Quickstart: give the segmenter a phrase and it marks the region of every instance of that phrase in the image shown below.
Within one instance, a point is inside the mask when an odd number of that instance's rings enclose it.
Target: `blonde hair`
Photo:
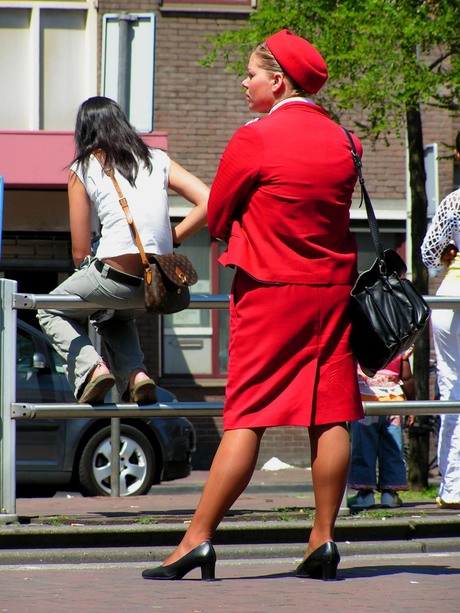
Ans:
[[[309,93],[303,88],[288,74],[284,70],[278,62],[265,43],[263,42],[258,44],[254,51],[254,53],[258,58],[261,68],[272,74],[279,72],[283,74],[290,84],[292,89],[292,97],[308,97]]]

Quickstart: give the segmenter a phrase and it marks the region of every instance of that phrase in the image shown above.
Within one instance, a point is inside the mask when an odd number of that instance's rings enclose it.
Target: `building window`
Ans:
[[[97,92],[97,14],[93,1],[79,2],[22,2],[20,8],[16,2],[12,8],[10,2],[0,2],[0,73],[2,77],[2,95],[0,99],[0,130],[73,130],[77,110],[80,102]]]
[[[219,5],[223,6],[228,5],[232,5],[252,7],[256,6],[256,0],[194,0],[160,0],[160,6],[173,5],[215,5]]]
[[[149,132],[153,131],[154,97],[155,35],[155,15],[151,13],[139,14],[131,13],[105,14],[103,20],[102,51],[101,80],[101,94],[118,102],[124,110],[131,124],[140,132]]]
[[[226,376],[228,359],[228,309],[188,309],[179,313],[163,317],[163,376],[206,378],[217,378]],[[228,294],[233,276],[233,270],[222,267],[217,260],[225,245],[211,239],[206,228],[188,239],[179,250],[184,253],[191,259],[199,275],[199,281],[192,289],[192,293],[205,294]]]
[[[200,0],[196,1],[186,0],[160,0],[159,4],[161,12],[175,11],[186,12],[237,12],[248,13],[257,8],[257,0]]]
[[[358,268],[359,272],[363,272],[371,267],[374,263],[377,256],[374,244],[369,229],[367,222],[362,222],[352,221],[351,226],[351,230],[356,240],[358,251]],[[406,263],[410,263],[406,250],[406,231],[405,224],[398,220],[387,222],[380,220],[379,225],[380,235],[384,249],[392,249],[398,252]]]

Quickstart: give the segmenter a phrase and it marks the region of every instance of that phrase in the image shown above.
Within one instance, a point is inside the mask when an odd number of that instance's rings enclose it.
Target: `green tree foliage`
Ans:
[[[257,11],[250,16],[246,25],[237,31],[228,31],[210,40],[205,63],[211,63],[218,56],[224,56],[231,69],[244,73],[249,54],[256,44],[281,28],[287,28],[311,41],[326,58],[331,79],[317,98],[338,118],[346,111],[351,111],[362,133],[375,139],[390,131],[404,134],[407,111],[423,105],[434,105],[455,111],[459,109],[460,95],[460,0],[259,0]]]

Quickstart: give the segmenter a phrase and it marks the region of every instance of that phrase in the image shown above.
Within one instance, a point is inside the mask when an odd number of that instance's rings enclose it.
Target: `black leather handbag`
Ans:
[[[365,203],[369,226],[377,257],[370,269],[360,274],[352,290],[350,299],[351,341],[353,352],[365,375],[371,376],[391,362],[397,355],[408,349],[422,332],[430,318],[430,309],[423,297],[409,280],[401,277],[408,271],[404,262],[394,250],[383,250],[376,217],[363,179],[361,160],[357,153],[352,139],[347,130],[343,128],[351,144],[351,152],[361,187],[361,193]]]

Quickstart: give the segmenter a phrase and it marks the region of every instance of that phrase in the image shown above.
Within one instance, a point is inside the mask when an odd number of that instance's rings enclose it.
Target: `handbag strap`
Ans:
[[[134,239],[137,245],[144,268],[145,278],[146,283],[150,285],[152,281],[152,273],[149,261],[146,256],[145,251],[129,207],[127,199],[123,194],[118,182],[114,174],[114,169],[111,167],[107,167],[103,164],[102,155],[100,152],[93,153],[100,163],[105,174],[111,178],[121,206],[125,215]]]
[[[375,250],[382,269],[385,265],[384,253],[377,221],[375,214],[369,195],[367,191],[362,173],[362,162],[360,157],[357,153],[353,140],[347,129],[341,126],[349,141],[351,146],[351,153],[355,168],[359,181],[361,189],[361,196],[365,203],[366,211],[371,235]]]

